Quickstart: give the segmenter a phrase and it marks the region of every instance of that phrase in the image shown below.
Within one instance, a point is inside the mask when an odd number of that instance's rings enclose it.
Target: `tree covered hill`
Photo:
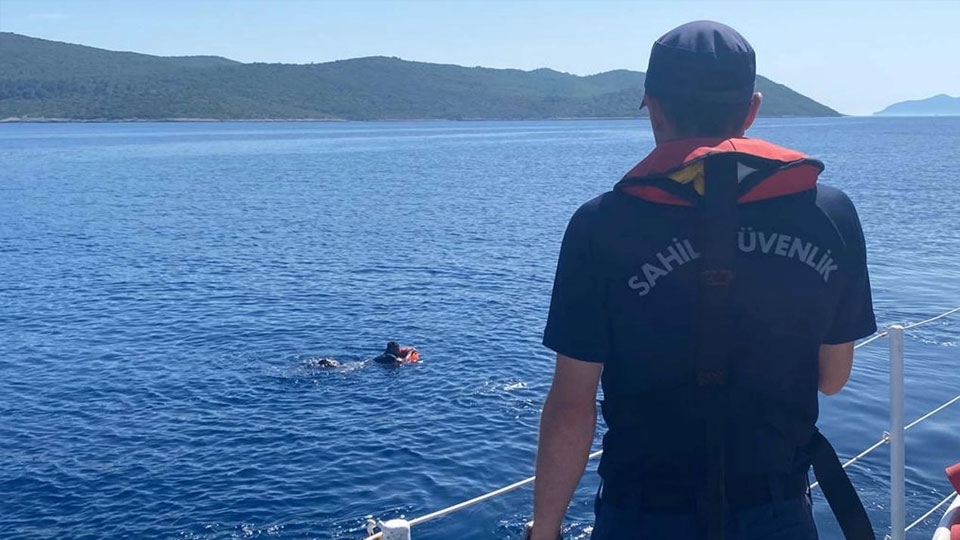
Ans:
[[[112,120],[133,119],[332,119],[355,120],[406,119],[515,119],[639,117],[644,73],[620,69],[591,76],[577,76],[546,69],[529,71],[433,64],[383,57],[372,57],[306,65],[246,63],[210,56],[163,57],[127,52],[117,52],[29,37],[11,33],[0,33],[0,118],[37,119]],[[763,116],[838,116],[837,112],[766,78],[758,77],[757,89],[764,94]]]
[[[952,97],[945,94],[941,94],[924,99],[916,100],[904,101],[892,104],[881,111],[874,113],[875,115],[896,116],[960,116],[960,97]]]

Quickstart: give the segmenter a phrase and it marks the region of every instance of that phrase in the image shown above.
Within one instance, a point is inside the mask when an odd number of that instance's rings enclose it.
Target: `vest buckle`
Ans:
[[[713,287],[729,287],[734,280],[734,274],[732,271],[723,269],[715,269],[713,270],[704,270],[701,274],[701,280],[703,284]]]
[[[698,372],[698,386],[704,387],[707,386],[720,386],[725,384],[726,380],[726,375],[724,371],[720,370],[702,370]]]

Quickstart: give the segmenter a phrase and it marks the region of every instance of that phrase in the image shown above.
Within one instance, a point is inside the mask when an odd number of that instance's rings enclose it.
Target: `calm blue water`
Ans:
[[[539,410],[550,380],[553,359],[539,344],[559,245],[566,221],[578,205],[608,188],[652,146],[651,133],[641,121],[493,123],[7,125],[0,125],[0,530],[6,538],[361,538],[365,515],[414,517],[532,474]],[[859,207],[868,242],[879,323],[915,321],[960,304],[959,119],[846,119],[763,120],[750,134],[806,150],[828,163],[824,180],[847,190]],[[877,441],[886,425],[886,341],[861,348],[850,387],[823,402],[822,428],[846,457]],[[907,344],[908,418],[913,418],[960,392],[960,316],[910,332]],[[908,521],[946,494],[942,468],[960,459],[960,405],[911,430],[908,437]],[[528,488],[416,529],[415,538],[515,538],[531,509]],[[879,528],[888,527],[885,448],[851,470]],[[390,338],[419,347],[424,363],[396,370],[362,364]],[[587,535],[596,481],[592,465],[568,515],[571,538]],[[321,355],[347,362],[343,370],[319,373],[307,364]],[[822,500],[817,516],[825,539],[840,537]],[[930,520],[909,538],[928,538],[935,520]]]

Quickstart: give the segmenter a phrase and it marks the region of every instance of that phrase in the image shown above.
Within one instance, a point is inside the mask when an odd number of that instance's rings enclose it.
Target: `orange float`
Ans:
[[[419,353],[415,348],[411,347],[401,347],[400,349],[402,361],[405,363],[415,363],[420,361],[420,357]]]

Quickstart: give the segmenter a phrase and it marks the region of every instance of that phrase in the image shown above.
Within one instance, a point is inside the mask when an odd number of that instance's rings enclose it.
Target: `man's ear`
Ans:
[[[662,109],[658,101],[646,94],[643,99],[648,110],[652,128],[655,134],[663,133],[665,129],[665,121]]]
[[[745,133],[751,126],[757,117],[762,101],[762,94],[759,92],[755,92],[752,97],[747,115],[743,126],[742,133]]]

